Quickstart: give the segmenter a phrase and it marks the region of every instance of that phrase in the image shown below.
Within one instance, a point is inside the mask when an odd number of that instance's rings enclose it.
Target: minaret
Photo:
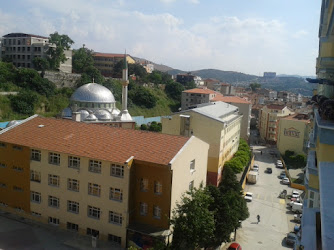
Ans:
[[[122,110],[119,115],[118,115],[121,121],[132,121],[132,117],[131,116],[128,112],[127,107],[128,89],[129,80],[128,79],[128,67],[126,57],[126,52],[124,55],[124,64],[122,72]]]

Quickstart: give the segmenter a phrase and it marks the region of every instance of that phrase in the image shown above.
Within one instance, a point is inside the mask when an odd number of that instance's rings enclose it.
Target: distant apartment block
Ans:
[[[275,78],[276,76],[276,72],[264,72],[263,75],[264,78]]]
[[[136,62],[135,61],[130,55],[126,54],[127,55],[122,54],[106,53],[101,53],[95,52],[97,53],[93,53],[94,65],[101,73],[104,76],[108,77],[121,78],[122,76],[123,75],[116,76],[113,69],[114,69],[114,65],[119,62],[124,60],[124,56],[125,57],[128,64],[133,64]]]
[[[34,68],[33,59],[36,57],[47,58],[47,50],[51,47],[56,45],[49,43],[49,38],[37,35],[28,34],[22,33],[11,33],[2,37],[0,58],[7,58],[13,62],[14,66],[19,67]],[[67,73],[72,73],[72,49],[64,51],[66,57],[66,61],[60,64],[59,71]]]
[[[267,142],[272,144],[276,144],[278,135],[279,120],[284,117],[286,117],[293,114],[293,112],[289,108],[284,105],[272,104],[270,104],[265,106],[261,109],[259,117],[260,117],[259,124],[260,137]]]
[[[151,248],[155,240],[166,240],[171,235],[169,220],[176,205],[180,200],[183,193],[206,182],[208,151],[209,145],[194,136],[186,137],[157,133],[81,123],[63,119],[43,118],[35,115],[18,124],[0,131],[0,210],[17,214],[22,217],[49,224],[81,234],[97,237],[101,240],[108,240],[121,247],[134,246],[141,247],[143,241],[147,242],[146,246]]]
[[[217,185],[219,183],[224,164],[228,160],[230,160],[238,149],[239,143],[242,117],[239,113],[239,109],[236,106],[221,102],[211,102],[213,103],[200,105],[196,108],[187,110],[172,114],[171,116],[162,118],[162,133],[174,135],[195,136],[209,144],[209,152],[207,162],[207,184]]]
[[[176,77],[176,81],[182,84],[183,85],[184,85],[189,82],[194,82],[195,76],[189,73],[187,74],[177,74]]]
[[[234,96],[235,94],[235,90],[233,85],[225,83],[220,83],[220,93],[224,95],[225,96]]]
[[[186,90],[182,92],[181,99],[181,109],[184,110],[191,108],[197,107],[198,104],[207,103],[209,103],[212,99],[218,95],[222,95],[220,93],[207,88],[196,88],[194,89]]]

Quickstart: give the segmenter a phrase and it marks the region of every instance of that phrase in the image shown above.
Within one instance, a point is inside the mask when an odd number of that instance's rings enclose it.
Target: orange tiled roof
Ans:
[[[271,109],[276,109],[280,110],[284,109],[285,105],[274,104],[270,104],[266,106],[268,107],[266,108]]]
[[[250,104],[252,103],[247,100],[243,98],[236,96],[228,96],[218,95],[212,99],[210,100],[213,101],[220,101],[228,103],[241,103]]]
[[[108,57],[112,58],[116,57],[120,58],[124,58],[124,54],[120,54],[108,53],[101,53],[95,52],[97,53],[93,53],[93,57]]]
[[[205,94],[217,94],[221,95],[220,93],[206,88],[207,89],[193,88],[195,89],[186,90],[182,92],[189,93]]]
[[[188,137],[176,136],[158,133],[136,130],[109,127],[100,125],[88,124],[61,119],[36,117],[17,126],[0,135],[0,141],[24,146],[32,148],[40,149],[96,159],[110,161],[118,163],[123,163],[132,156],[138,160],[167,165],[185,144],[189,139]],[[40,128],[39,125],[45,125]]]

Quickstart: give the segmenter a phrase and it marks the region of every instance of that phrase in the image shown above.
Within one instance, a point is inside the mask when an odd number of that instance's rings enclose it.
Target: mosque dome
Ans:
[[[78,88],[72,95],[70,100],[73,102],[78,101],[76,102],[80,102],[103,103],[115,103],[115,99],[111,91],[107,88],[99,84],[95,83],[88,83]]]
[[[71,108],[67,107],[68,108],[63,109],[61,116],[64,117],[72,117],[72,112]]]
[[[82,121],[86,119],[89,115],[89,112],[87,110],[81,109],[83,110],[78,110],[78,111],[80,114],[80,120]]]
[[[11,121],[7,124],[5,128],[7,128],[20,123],[20,122],[16,120],[13,120]]]
[[[101,109],[96,111],[95,110],[94,114],[98,119],[99,120],[105,120],[103,121],[111,120],[112,118],[112,117],[111,113],[106,110]]]
[[[97,117],[93,114],[92,113],[90,114],[83,120],[88,121],[96,121],[97,119]]]

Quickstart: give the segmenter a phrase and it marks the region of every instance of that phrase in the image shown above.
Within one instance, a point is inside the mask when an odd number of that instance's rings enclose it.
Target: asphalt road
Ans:
[[[277,198],[283,189],[286,189],[288,194],[291,194],[292,190],[289,186],[281,184],[278,177],[282,169],[277,169],[275,165],[277,158],[272,156],[268,151],[276,149],[261,146],[253,146],[253,151],[255,155],[255,161],[259,166],[259,178],[257,184],[247,184],[245,188],[245,192],[253,192],[253,198],[252,202],[248,202],[250,217],[246,220],[242,222],[242,228],[237,230],[236,242],[240,243],[243,250],[266,249],[287,249],[287,247],[284,240],[287,233],[293,231],[295,223],[293,221],[293,214],[287,207],[286,203],[288,200]],[[273,171],[271,175],[264,172],[267,167],[271,167]],[[260,215],[260,223],[257,223],[257,215]],[[262,154],[261,156],[260,150],[262,150]]]

